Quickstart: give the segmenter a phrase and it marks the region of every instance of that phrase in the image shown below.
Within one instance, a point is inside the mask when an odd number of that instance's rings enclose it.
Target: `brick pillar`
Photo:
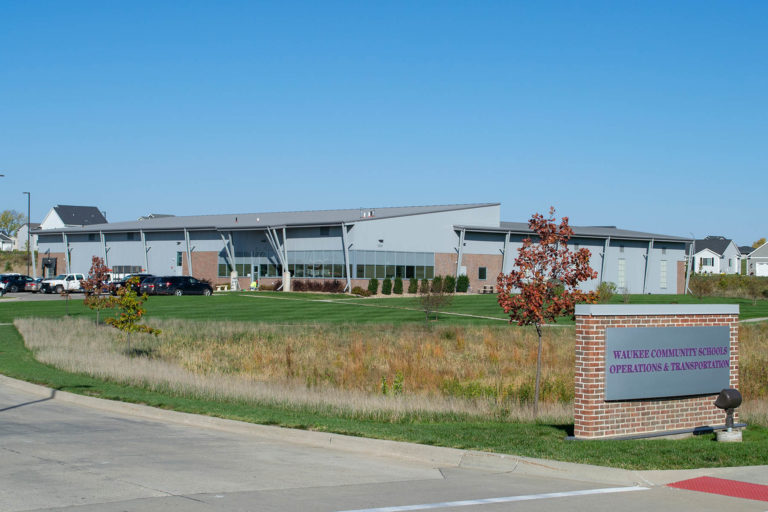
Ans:
[[[606,401],[606,328],[661,327],[694,327],[727,326],[729,335],[729,383],[731,388],[738,388],[739,369],[738,348],[738,305],[577,305],[576,312],[574,435],[578,438],[600,438],[719,426],[724,425],[725,413],[712,405],[717,395],[714,389],[705,395]]]

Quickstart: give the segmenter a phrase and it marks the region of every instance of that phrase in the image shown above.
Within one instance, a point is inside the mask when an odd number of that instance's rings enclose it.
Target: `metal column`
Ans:
[[[607,255],[611,239],[610,236],[606,238],[603,251],[602,253],[600,274],[599,279],[599,285],[604,281],[605,262]]]
[[[510,238],[510,232],[506,232],[505,235],[503,250],[501,273],[505,273],[505,271],[507,264],[509,246]]]
[[[654,241],[654,239],[650,239],[648,247],[646,257],[644,274],[643,287],[643,294],[647,293],[646,292],[647,282],[648,271],[651,252]]]
[[[104,234],[101,230],[99,233],[101,245],[102,245],[103,258],[103,262],[104,266],[109,267],[107,253],[106,239]]]
[[[193,274],[192,267],[191,250],[189,232],[185,227],[184,231],[184,235],[185,239],[187,256],[188,269],[188,273],[191,277]]]
[[[689,289],[690,278],[692,270],[693,260],[693,256],[695,248],[695,239],[691,239],[691,244],[689,248],[688,262],[686,272],[686,280],[685,284],[684,295],[688,293]]]
[[[457,264],[455,277],[458,279],[462,260],[463,258],[463,248],[465,236],[465,229],[462,229],[460,233],[459,245],[458,254]]]
[[[144,253],[144,272],[149,272],[148,261],[148,248],[147,248],[145,232],[142,230],[140,230],[140,235]]]
[[[346,284],[345,291],[351,291],[351,283],[350,266],[349,253],[348,249],[346,224],[342,223],[341,225],[342,233],[342,237],[343,251],[345,262],[345,266]]]
[[[66,272],[67,274],[71,273],[70,270],[70,251],[68,242],[68,238],[66,233],[62,233],[62,237],[64,245],[65,253],[65,258]]]
[[[220,232],[221,239],[224,243],[224,248],[226,252],[227,258],[233,271],[236,270],[235,261],[233,251],[230,247],[231,241],[231,232],[229,235],[229,240],[225,237],[224,233]]]

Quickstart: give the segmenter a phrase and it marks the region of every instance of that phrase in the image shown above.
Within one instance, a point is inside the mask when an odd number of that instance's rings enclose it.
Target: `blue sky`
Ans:
[[[761,2],[428,2],[55,2],[0,1],[0,171],[1,209],[26,210],[26,189],[32,192],[32,219],[38,221],[55,204],[98,205],[112,221],[130,220],[151,212],[180,215],[484,202],[502,202],[502,220],[523,221],[553,205],[575,225],[606,225],[681,236],[722,234],[744,245],[768,234],[768,4]]]

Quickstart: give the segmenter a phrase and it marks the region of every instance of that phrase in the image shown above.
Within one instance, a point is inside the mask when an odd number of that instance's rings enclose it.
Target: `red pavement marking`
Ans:
[[[702,492],[724,495],[733,497],[764,501],[768,501],[768,486],[737,481],[710,477],[706,476],[668,484],[669,487]]]

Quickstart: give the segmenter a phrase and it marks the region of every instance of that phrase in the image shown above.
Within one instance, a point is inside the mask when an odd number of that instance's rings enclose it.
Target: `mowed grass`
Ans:
[[[418,299],[414,297],[356,298],[345,295],[269,292],[252,293],[221,293],[208,298],[196,296],[152,296],[146,303],[149,317],[209,320],[224,320],[281,323],[289,324],[310,322],[333,323],[425,323],[425,315],[419,308]],[[452,304],[439,314],[438,323],[493,325],[507,321],[508,317],[499,306],[495,295],[459,295],[454,296]],[[768,300],[758,300],[755,305],[750,299],[714,297],[705,297],[700,300],[690,295],[631,295],[630,304],[739,304],[741,319],[768,317]],[[9,301],[2,302],[0,309],[0,323],[8,323],[20,317],[54,317],[66,314],[67,306],[64,300],[40,301]],[[82,295],[74,294],[69,302],[69,315],[74,316],[96,316],[82,304]],[[563,325],[573,325],[572,318],[562,317],[557,323]],[[610,304],[622,304],[622,297],[615,295]],[[102,315],[114,314],[107,309]]]

